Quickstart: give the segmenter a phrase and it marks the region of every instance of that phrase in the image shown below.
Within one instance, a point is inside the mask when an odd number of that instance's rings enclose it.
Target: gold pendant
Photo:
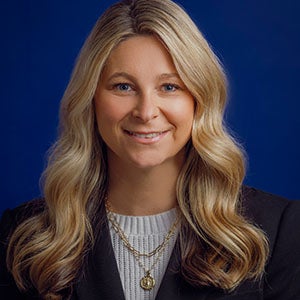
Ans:
[[[155,279],[150,275],[150,271],[147,271],[145,276],[141,279],[140,283],[141,287],[145,290],[151,290],[155,285]]]

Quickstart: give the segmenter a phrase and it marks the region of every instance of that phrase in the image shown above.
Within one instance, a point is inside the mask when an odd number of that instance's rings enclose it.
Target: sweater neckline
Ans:
[[[177,208],[173,208],[169,210],[158,214],[143,216],[135,216],[125,215],[114,213],[116,219],[122,229],[126,235],[130,236],[131,235],[147,235],[167,233],[172,225],[176,218],[177,212]]]

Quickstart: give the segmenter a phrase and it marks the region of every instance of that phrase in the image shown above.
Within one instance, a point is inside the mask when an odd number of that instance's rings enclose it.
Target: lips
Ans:
[[[126,131],[129,135],[134,136],[140,138],[151,139],[159,136],[163,134],[163,132],[158,132],[142,133],[134,132],[130,131]]]
[[[142,132],[137,132],[133,131],[125,130],[126,133],[131,136],[142,139],[154,139],[166,133],[168,131],[160,131]]]

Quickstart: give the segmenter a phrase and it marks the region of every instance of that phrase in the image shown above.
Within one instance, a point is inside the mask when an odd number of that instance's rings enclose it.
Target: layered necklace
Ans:
[[[107,199],[106,204],[107,217],[111,224],[113,229],[120,238],[122,240],[123,244],[134,257],[138,264],[140,268],[142,268],[144,272],[144,276],[141,278],[140,283],[141,288],[148,291],[153,289],[155,285],[155,280],[151,274],[151,273],[161,257],[172,236],[173,236],[179,223],[180,218],[178,212],[176,218],[165,237],[164,236],[163,242],[150,252],[146,253],[141,252],[132,246],[128,238],[122,229],[116,218],[115,214],[112,210],[109,202]],[[150,258],[157,255],[152,264],[148,269],[145,266],[142,261],[142,257]]]

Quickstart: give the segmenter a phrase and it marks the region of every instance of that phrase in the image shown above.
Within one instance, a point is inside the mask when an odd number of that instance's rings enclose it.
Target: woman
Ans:
[[[227,132],[223,124],[223,115],[226,98],[225,76],[218,60],[195,25],[181,8],[169,0],[136,0],[117,3],[108,9],[98,21],[83,47],[61,104],[61,122],[60,135],[52,150],[48,166],[44,175],[44,197],[4,213],[1,224],[1,292],[9,299],[274,299],[296,299],[299,295],[300,263],[299,222],[300,210],[298,202],[292,202],[243,186],[244,162],[242,151]]]

